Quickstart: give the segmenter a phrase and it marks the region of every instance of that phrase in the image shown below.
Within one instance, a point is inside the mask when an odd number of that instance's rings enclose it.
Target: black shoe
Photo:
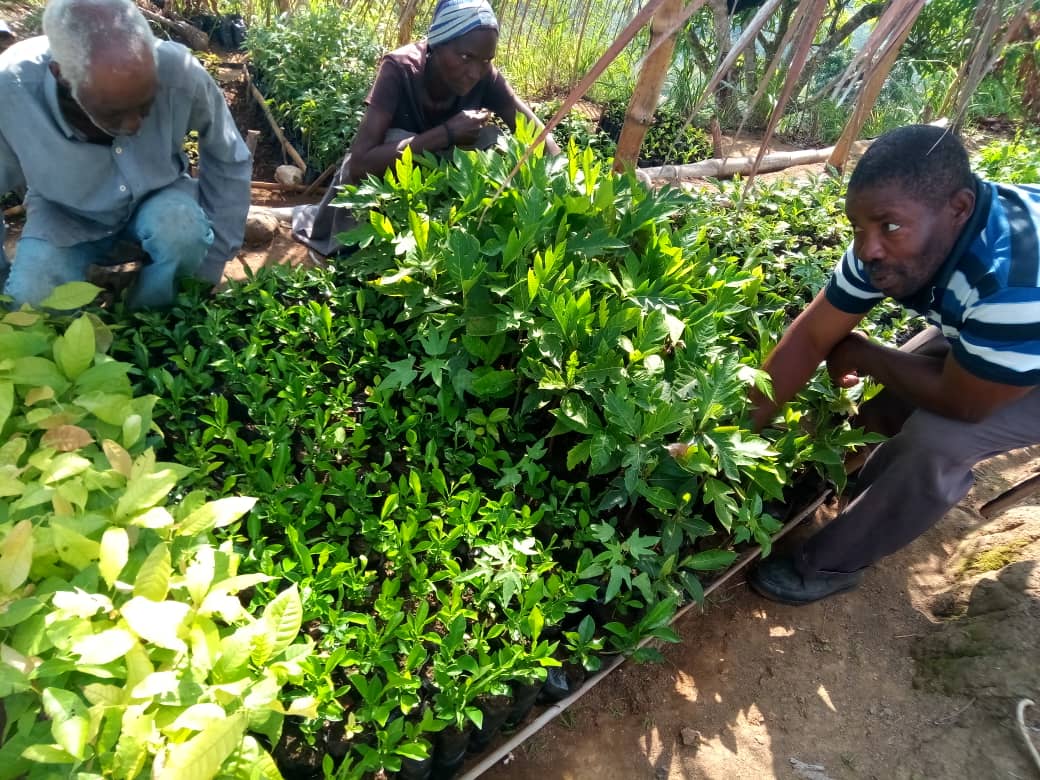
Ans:
[[[799,573],[790,557],[770,557],[760,562],[752,571],[748,578],[749,585],[758,593],[768,599],[789,605],[805,605],[844,592],[855,589],[862,582],[863,572],[846,573],[836,572],[819,572],[810,577],[804,577]]]

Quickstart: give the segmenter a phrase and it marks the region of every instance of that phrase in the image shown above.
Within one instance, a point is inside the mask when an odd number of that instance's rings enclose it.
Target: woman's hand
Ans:
[[[477,110],[462,110],[444,123],[448,140],[448,146],[472,146],[476,143],[479,133],[488,122],[491,116],[491,112],[485,109]]]

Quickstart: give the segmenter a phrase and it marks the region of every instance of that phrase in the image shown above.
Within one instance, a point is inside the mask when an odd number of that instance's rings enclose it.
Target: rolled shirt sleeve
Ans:
[[[200,205],[211,221],[215,239],[199,272],[200,277],[212,282],[220,280],[226,262],[234,256],[242,244],[249,205],[252,163],[251,156],[236,127],[221,90],[198,62],[194,61],[192,66],[196,83],[190,117],[190,128],[198,132],[199,164],[198,176]]]

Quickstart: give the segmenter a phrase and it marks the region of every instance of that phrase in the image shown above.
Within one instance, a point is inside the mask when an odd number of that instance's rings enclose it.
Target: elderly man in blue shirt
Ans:
[[[4,229],[0,223],[0,278],[7,276],[2,292],[18,303],[39,304],[58,284],[85,279],[88,266],[122,263],[111,251],[122,240],[138,242],[150,257],[129,294],[128,303],[135,308],[165,307],[173,301],[178,276],[191,276],[218,283],[225,264],[241,246],[249,203],[251,160],[218,86],[188,50],[179,44],[157,41],[137,7],[127,0],[49,0],[43,19],[44,36],[16,43],[0,57],[0,193],[26,186],[26,223],[11,265],[2,252]],[[199,133],[199,179],[191,179],[182,142],[192,129]]]

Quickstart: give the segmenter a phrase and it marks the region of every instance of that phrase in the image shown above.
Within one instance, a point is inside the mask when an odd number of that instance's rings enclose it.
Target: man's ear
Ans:
[[[971,216],[974,210],[976,199],[975,193],[972,189],[966,188],[962,188],[953,194],[949,202],[949,206],[955,223],[958,228],[962,227],[968,220]]]

